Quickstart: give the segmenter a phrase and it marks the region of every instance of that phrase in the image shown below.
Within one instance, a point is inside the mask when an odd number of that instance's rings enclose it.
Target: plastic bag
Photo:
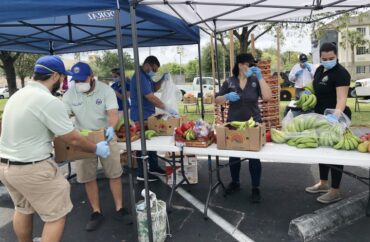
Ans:
[[[163,80],[161,87],[159,91],[160,93],[161,91],[160,99],[165,105],[168,108],[170,108],[178,112],[178,104],[181,100],[182,96],[181,92],[174,83],[170,74],[166,73],[161,77],[160,81]]]
[[[324,116],[330,115],[334,115],[338,119],[338,123],[343,126],[344,130],[346,128],[349,128],[351,124],[351,122],[347,115],[342,112],[342,111],[335,109],[325,109],[324,114]]]

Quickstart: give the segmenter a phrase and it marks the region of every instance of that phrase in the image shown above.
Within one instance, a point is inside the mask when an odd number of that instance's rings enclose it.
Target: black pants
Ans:
[[[147,154],[148,156],[149,170],[155,170],[157,167],[158,169],[158,161],[157,152],[153,151],[148,151]],[[138,167],[137,172],[137,176],[139,176],[143,177],[144,174],[143,169],[143,164],[142,159],[137,159],[137,163]],[[137,151],[136,154],[137,157],[141,157],[142,156],[142,152],[141,151]]]
[[[261,172],[262,170],[261,163],[259,159],[249,159],[249,166],[250,176],[251,174],[252,187],[255,188],[260,186]],[[229,159],[231,178],[232,176],[232,182],[239,183],[240,181],[240,173],[241,165],[240,158],[236,157],[230,157]]]
[[[329,170],[331,171],[331,176],[332,180],[331,187],[335,189],[337,189],[339,188],[342,176],[342,172],[344,167],[343,165],[330,165],[339,169],[340,169],[339,171],[335,169],[330,168],[328,165],[323,164],[319,164],[320,178],[320,180],[328,180]]]

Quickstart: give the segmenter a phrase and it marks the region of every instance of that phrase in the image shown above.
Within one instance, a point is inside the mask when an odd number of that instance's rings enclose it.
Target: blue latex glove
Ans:
[[[107,158],[110,154],[110,150],[108,144],[108,142],[106,141],[102,141],[96,144],[96,150],[95,154],[103,158]]]
[[[305,90],[304,89],[303,94],[307,94],[308,95],[312,94],[309,90]]]
[[[114,133],[114,129],[112,127],[108,127],[110,128],[107,128],[105,132],[106,140],[108,142],[109,142],[113,139]]]
[[[332,114],[327,114],[329,115],[325,115],[326,120],[331,123],[338,123],[339,121],[338,122],[338,117],[336,115]]]
[[[295,77],[297,78],[303,75],[303,70],[304,69],[300,70],[297,72],[296,71]]]
[[[233,102],[237,101],[241,98],[240,97],[236,92],[231,92],[224,95],[224,96],[226,100]]]
[[[259,81],[260,80],[263,79],[261,71],[258,67],[250,67],[245,74],[246,74],[247,77],[249,77],[253,75],[254,73]]]
[[[310,72],[311,72],[311,67],[308,63],[304,63],[304,67]]]

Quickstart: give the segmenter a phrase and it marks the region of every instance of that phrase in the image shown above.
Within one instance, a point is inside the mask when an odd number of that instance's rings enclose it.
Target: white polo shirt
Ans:
[[[2,120],[2,129],[0,140],[0,157],[8,159],[12,161],[28,162],[41,160],[49,157],[52,152],[52,142],[55,136],[63,135],[73,131],[73,124],[69,118],[64,105],[58,98],[52,96],[48,88],[39,82],[34,81],[30,81],[26,87],[18,91],[8,100],[5,107]]]
[[[311,70],[312,71],[308,71],[306,68],[302,69],[299,63],[295,65],[294,65],[292,69],[289,74],[289,79],[290,81],[295,83],[295,88],[303,88],[309,83],[313,81],[313,78],[316,70],[315,66],[309,63],[306,63],[310,66]],[[295,75],[299,70],[303,70],[303,74],[297,78]]]
[[[104,83],[95,80],[95,87],[93,91],[87,94],[78,92],[74,86],[67,91],[63,96],[63,102],[65,103],[67,110],[69,114],[74,114],[76,118],[76,128],[80,130],[82,129],[97,130],[108,127],[108,119],[107,110],[118,109],[118,105],[117,101],[116,96],[113,89]]]

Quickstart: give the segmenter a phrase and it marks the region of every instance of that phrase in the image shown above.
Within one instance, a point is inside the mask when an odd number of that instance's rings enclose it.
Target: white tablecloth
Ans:
[[[249,151],[225,150],[218,150],[216,144],[213,144],[207,148],[202,148],[184,147],[183,152],[185,154],[189,154],[210,156],[230,157],[253,158],[258,158],[265,162],[274,162],[292,163],[313,164],[317,163],[334,164],[350,166],[370,167],[370,153],[361,153],[357,151],[348,151],[336,150],[332,148],[326,148],[322,147],[310,149],[300,149],[283,144],[267,143],[259,152]],[[159,137],[155,137],[150,140],[147,140],[146,146],[148,151],[169,152],[176,152],[181,151],[181,148],[174,145],[174,137],[170,136],[161,136]],[[132,143],[132,150],[141,150],[141,141],[139,140]],[[120,143],[121,149],[125,149],[125,143]]]

